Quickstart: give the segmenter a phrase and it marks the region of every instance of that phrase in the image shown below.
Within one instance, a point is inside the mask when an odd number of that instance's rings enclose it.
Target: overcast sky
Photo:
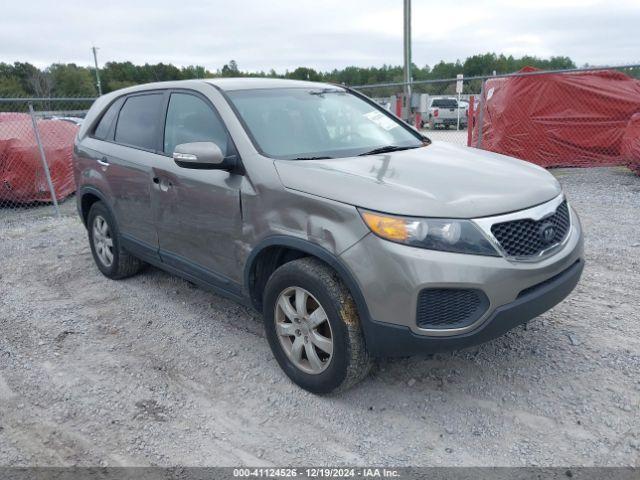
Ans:
[[[102,0],[7,0],[0,11],[0,62],[27,61],[42,66],[55,62],[73,62],[84,65],[92,63],[90,46],[99,45],[99,62],[130,60],[136,63],[169,62],[181,66],[197,63],[214,71],[233,58],[242,70],[283,70],[303,66],[326,70],[352,65],[365,66],[402,63],[402,0],[236,0],[179,0]],[[413,62],[421,66],[442,60],[451,61],[490,51],[518,56],[528,54],[546,57],[554,55],[570,56],[579,64],[607,64],[640,63],[640,0],[413,0]]]

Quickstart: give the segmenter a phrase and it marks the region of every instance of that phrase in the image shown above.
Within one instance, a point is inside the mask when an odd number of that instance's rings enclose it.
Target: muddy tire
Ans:
[[[87,225],[89,241],[94,261],[101,272],[107,277],[113,279],[122,279],[134,275],[140,271],[145,264],[122,248],[120,244],[117,224],[110,211],[102,202],[98,201],[92,205],[87,218]]]
[[[312,258],[303,258],[285,264],[276,270],[268,280],[263,297],[263,306],[266,335],[275,358],[288,377],[301,388],[317,394],[324,394],[349,388],[367,376],[372,366],[372,360],[367,351],[355,303],[349,291],[335,271],[319,260]]]

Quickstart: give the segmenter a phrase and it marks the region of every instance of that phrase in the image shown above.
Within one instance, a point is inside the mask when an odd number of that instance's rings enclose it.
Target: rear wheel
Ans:
[[[355,304],[348,290],[333,270],[318,260],[311,258],[304,258],[287,263],[275,271],[267,283],[264,294],[264,315],[266,334],[272,350],[280,366],[293,382],[312,393],[327,393],[340,389],[346,389],[364,378],[370,370],[372,362],[367,352]]]
[[[101,272],[109,278],[118,279],[129,277],[139,272],[144,263],[127,252],[121,247],[118,235],[117,225],[111,213],[102,202],[97,202],[92,205],[88,215],[87,222],[89,241],[94,261]]]

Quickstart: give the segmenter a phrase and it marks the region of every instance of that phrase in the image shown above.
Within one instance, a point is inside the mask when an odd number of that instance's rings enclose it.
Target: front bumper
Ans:
[[[405,356],[461,349],[482,343],[495,338],[545,312],[560,302],[572,291],[579,281],[584,265],[584,260],[578,260],[576,263],[556,277],[510,303],[497,308],[491,315],[480,327],[465,334],[445,337],[432,337],[415,334],[406,327],[372,321],[367,325],[366,340],[368,349],[373,356],[382,357]]]
[[[457,125],[458,121],[457,118],[432,118],[431,120],[434,125],[447,125],[452,126]],[[467,121],[466,117],[461,116],[460,120],[460,124],[462,125],[467,123]]]
[[[367,307],[363,325],[368,348],[373,355],[383,356],[408,355],[461,348],[494,338],[544,312],[565,298],[577,284],[584,266],[582,229],[576,213],[565,244],[552,255],[537,262],[518,262],[506,258],[458,254],[421,249],[389,242],[370,234],[341,255],[357,282]],[[475,322],[467,328],[435,331],[420,328],[415,320],[419,293],[423,288],[457,288],[482,290],[490,301],[486,312]]]

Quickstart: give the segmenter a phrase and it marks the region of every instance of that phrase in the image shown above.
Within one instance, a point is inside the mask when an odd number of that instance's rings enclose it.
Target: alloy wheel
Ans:
[[[102,264],[106,267],[110,267],[112,265],[114,257],[113,250],[113,240],[108,223],[101,215],[97,215],[94,219],[92,229],[93,242],[95,251]]]
[[[275,308],[275,327],[278,338],[285,353],[297,368],[308,374],[320,374],[330,365],[333,353],[333,335],[327,315],[323,307],[311,293],[300,287],[289,287],[280,293]]]

